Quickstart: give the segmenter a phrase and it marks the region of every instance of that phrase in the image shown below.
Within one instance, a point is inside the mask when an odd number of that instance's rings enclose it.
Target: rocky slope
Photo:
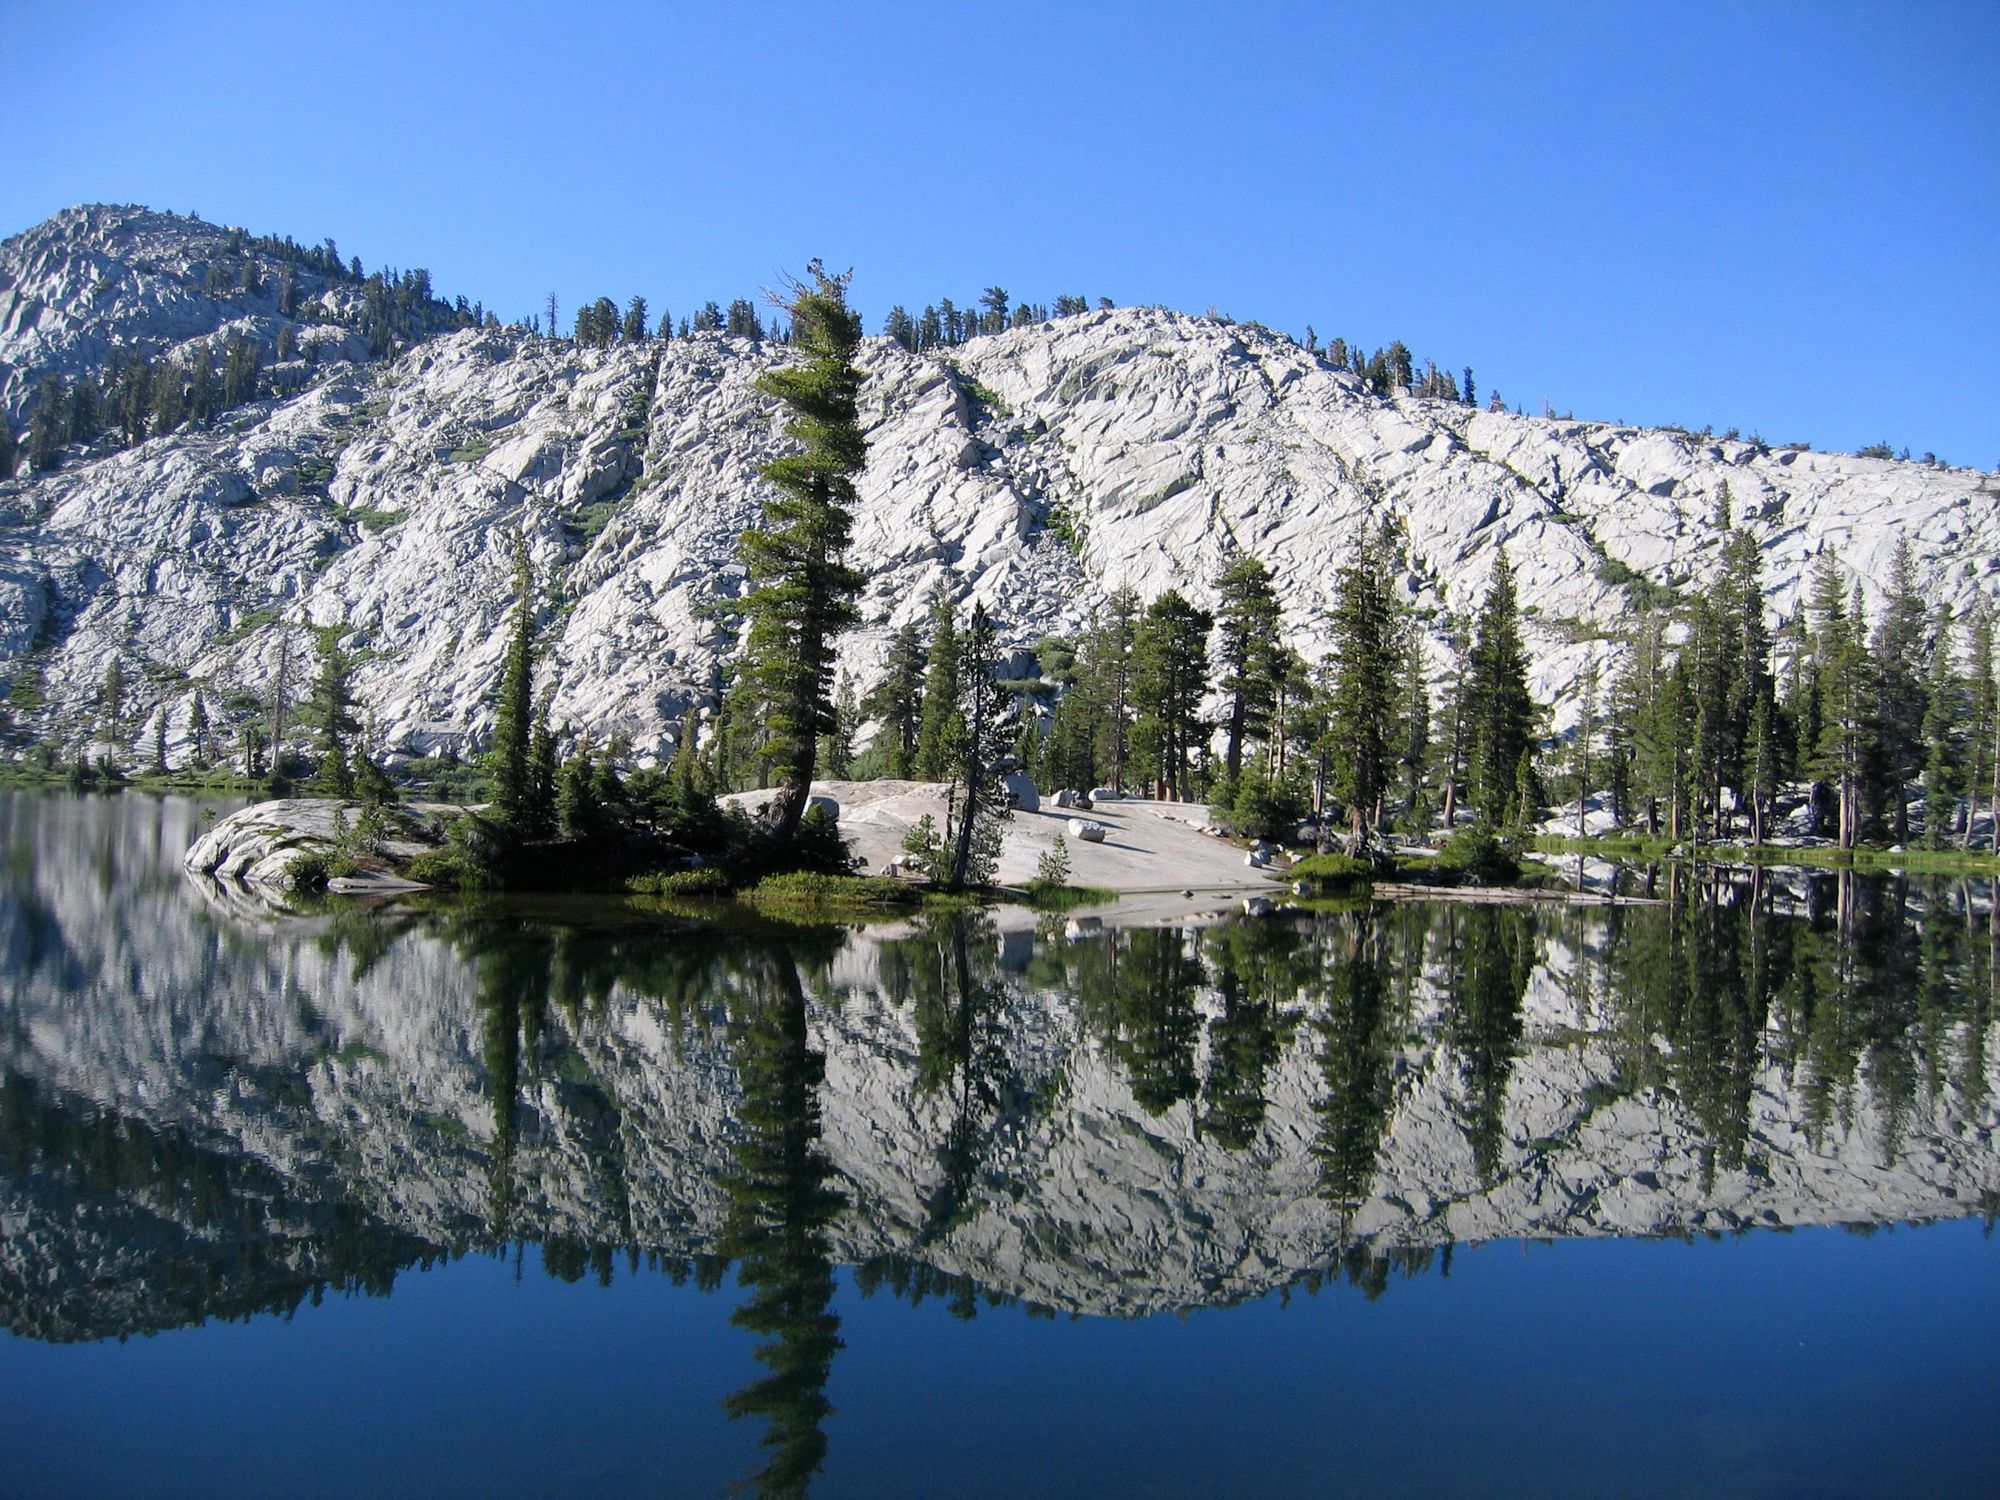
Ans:
[[[95,694],[114,655],[135,687],[126,732],[140,746],[164,709],[178,754],[193,690],[243,716],[312,627],[342,625],[363,661],[356,684],[378,746],[394,755],[476,743],[489,726],[508,596],[510,535],[520,527],[547,584],[548,658],[557,720],[598,736],[623,731],[642,754],[664,749],[686,707],[707,699],[734,644],[728,606],[745,588],[735,538],[759,513],[757,466],[781,449],[776,416],[753,382],[784,350],[717,335],[593,351],[511,330],[463,330],[370,366],[333,325],[308,390],[122,451],[72,456],[57,472],[0,485],[0,678],[31,685],[15,717],[72,745],[89,739]],[[1624,570],[1661,584],[1696,588],[1717,562],[1721,497],[1762,542],[1772,611],[1792,609],[1811,559],[1831,546],[1872,590],[1899,534],[1917,547],[1930,595],[1956,612],[2000,590],[1996,481],[1982,473],[1374,395],[1316,355],[1263,330],[1158,310],[1114,309],[1075,315],[921,357],[870,339],[863,357],[871,455],[855,530],[855,559],[869,580],[845,659],[866,686],[895,627],[920,615],[932,586],[989,604],[1015,647],[1078,629],[1110,588],[1181,589],[1200,599],[1232,548],[1256,553],[1274,568],[1300,648],[1319,653],[1334,572],[1358,528],[1392,515],[1409,537],[1400,586],[1437,641],[1476,604],[1503,543],[1518,569],[1542,694],[1553,695],[1630,611]],[[237,304],[196,298],[143,269],[200,248],[188,220],[76,209],[0,247],[0,359],[12,403],[38,368],[77,368],[122,342],[172,339],[246,315]]]

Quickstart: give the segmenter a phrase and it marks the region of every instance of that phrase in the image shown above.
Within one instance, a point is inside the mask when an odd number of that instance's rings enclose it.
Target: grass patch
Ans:
[[[731,888],[729,879],[712,866],[688,870],[653,872],[632,877],[626,882],[626,890],[632,894],[662,896],[719,896],[728,894]]]
[[[1101,904],[1117,900],[1120,893],[1110,889],[1033,880],[1025,888],[1027,904],[1038,911],[1059,913],[1084,906]]]
[[[1182,474],[1165,485],[1162,489],[1140,502],[1136,513],[1143,514],[1191,488],[1199,482],[1196,476],[1189,474]]]
[[[217,639],[218,646],[237,643],[256,631],[276,622],[279,618],[279,611],[273,608],[253,610],[238,619],[234,625]]]
[[[796,871],[768,876],[739,895],[739,899],[759,908],[863,909],[912,908],[924,904],[926,894],[921,887],[892,877],[843,875]]]
[[[620,499],[609,499],[597,501],[579,508],[573,515],[565,518],[562,523],[567,531],[579,541],[587,545],[604,532],[620,508]]]
[[[1323,852],[1304,857],[1288,868],[1285,873],[1298,879],[1309,880],[1324,886],[1343,886],[1365,883],[1374,879],[1374,868],[1368,861],[1336,852]]]
[[[972,401],[987,412],[1003,419],[1011,418],[1013,414],[1012,406],[996,393],[977,381],[968,379],[965,383],[965,391]]]
[[[347,511],[348,518],[357,522],[363,529],[372,533],[383,531],[401,523],[407,519],[408,512],[404,510],[387,510],[362,507]]]
[[[492,448],[490,440],[483,436],[477,436],[451,451],[449,455],[450,461],[457,463],[476,462],[489,454]]]

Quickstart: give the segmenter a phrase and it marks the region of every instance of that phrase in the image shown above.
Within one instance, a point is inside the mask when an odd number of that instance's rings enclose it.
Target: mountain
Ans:
[[[599,737],[622,731],[643,756],[671,745],[681,713],[712,695],[734,642],[730,607],[746,588],[735,539],[759,515],[758,465],[783,449],[776,412],[754,383],[785,348],[717,334],[595,349],[496,327],[433,331],[447,317],[364,338],[363,285],[330,276],[300,284],[316,359],[295,372],[301,389],[126,448],[73,452],[53,471],[0,484],[0,664],[20,727],[76,747],[89,741],[96,694],[115,656],[132,688],[131,741],[150,744],[150,715],[164,706],[178,746],[193,689],[240,717],[269,693],[287,634],[303,650],[302,626],[347,626],[361,707],[391,756],[475,745],[490,727],[517,527],[548,585],[546,642],[556,721]],[[1913,543],[1930,597],[1956,614],[2000,590],[2000,480],[1972,471],[1625,425],[1527,417],[1412,396],[1380,397],[1320,355],[1258,327],[1146,308],[1082,312],[923,354],[871,338],[862,357],[870,458],[853,536],[867,590],[843,659],[866,687],[895,628],[920,616],[933,586],[989,605],[1020,660],[1044,634],[1075,634],[1110,588],[1179,589],[1208,604],[1219,562],[1240,548],[1272,566],[1296,642],[1309,657],[1323,650],[1333,577],[1358,527],[1394,516],[1408,536],[1397,588],[1424,621],[1441,670],[1448,631],[1470,615],[1503,543],[1518,573],[1539,695],[1554,698],[1627,620],[1636,593],[1700,589],[1718,562],[1722,505],[1761,542],[1771,611],[1792,611],[1813,557],[1831,547],[1874,597],[1898,535]],[[275,308],[201,290],[230,232],[143,210],[73,209],[0,247],[0,388],[17,416],[39,372],[94,369],[123,349],[161,350],[230,327],[276,348]]]

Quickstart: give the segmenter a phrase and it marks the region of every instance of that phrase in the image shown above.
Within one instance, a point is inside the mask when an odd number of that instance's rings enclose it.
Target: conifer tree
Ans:
[[[529,752],[529,795],[523,833],[529,840],[551,837],[555,830],[556,780],[558,769],[555,741],[548,721],[548,705],[545,697],[537,712]]]
[[[790,843],[805,809],[821,734],[831,728],[835,636],[853,622],[861,577],[847,562],[856,477],[866,462],[866,444],[856,405],[862,375],[853,362],[860,338],[860,318],[846,305],[847,276],[829,276],[816,260],[809,268],[810,284],[794,284],[787,306],[802,362],[761,375],[757,387],[780,401],[790,414],[786,434],[801,450],[773,461],[761,471],[777,492],[765,505],[765,527],[744,533],[741,544],[753,586],[747,598],[746,673],[757,685],[780,791],[767,813],[778,839]]]
[[[1398,691],[1399,750],[1397,772],[1406,809],[1407,828],[1420,837],[1429,832],[1432,811],[1427,792],[1427,777],[1431,752],[1432,715],[1422,632],[1413,617],[1403,615],[1401,680]]]
[[[1527,656],[1521,635],[1512,571],[1503,546],[1499,553],[1475,628],[1467,692],[1470,728],[1472,800],[1482,820],[1497,825],[1514,799],[1521,761],[1530,753],[1534,709],[1527,685]]]
[[[1811,607],[1814,618],[1813,658],[1819,701],[1820,729],[1811,764],[1814,776],[1831,787],[1836,809],[1838,847],[1854,848],[1859,836],[1862,788],[1873,731],[1874,687],[1869,656],[1864,644],[1863,608],[1859,585],[1855,586],[1851,606],[1842,603],[1840,577],[1836,560],[1831,552],[1822,553],[1813,573]]]
[[[860,722],[860,711],[851,674],[843,672],[839,676],[833,711],[833,728],[826,733],[820,751],[820,759],[828,776],[837,779],[847,779],[852,773],[854,733]]]
[[[198,769],[206,769],[208,762],[208,743],[211,727],[210,718],[203,693],[199,687],[193,692],[188,714],[188,732],[193,741],[194,757],[193,764]]]
[[[1438,770],[1442,805],[1441,818],[1447,831],[1455,825],[1459,797],[1469,759],[1471,731],[1469,693],[1471,678],[1470,642],[1462,630],[1454,629],[1450,637],[1451,661],[1437,715],[1440,734],[1438,749]]]
[[[931,605],[932,628],[924,679],[915,760],[916,775],[923,780],[944,780],[952,774],[964,728],[962,701],[961,643],[948,597],[941,582],[934,592]]]
[[[1925,749],[1924,781],[1925,797],[1925,848],[1943,849],[1959,804],[1960,774],[1963,756],[1961,729],[1968,717],[1954,657],[1949,617],[1941,610],[1935,619],[1925,689],[1926,710],[1922,730]]]
[[[321,665],[311,701],[311,715],[321,757],[315,784],[323,791],[344,799],[353,795],[354,780],[349,751],[349,737],[360,725],[354,716],[350,682],[351,662],[338,644],[338,629],[324,631],[317,642]]]
[[[1113,790],[1124,791],[1130,753],[1134,718],[1133,697],[1134,658],[1140,608],[1136,592],[1128,586],[1111,592],[1097,626],[1086,638],[1082,675],[1101,710],[1096,720],[1094,752],[1097,774],[1106,777]]]
[[[999,849],[997,822],[1011,816],[1003,787],[994,768],[1007,747],[1002,715],[1005,697],[996,680],[997,651],[996,632],[983,604],[975,604],[963,640],[960,673],[962,700],[953,777],[957,785],[954,842],[947,887],[957,891],[969,883],[990,884],[994,878]]]
[[[537,627],[534,571],[525,536],[517,530],[513,542],[515,602],[505,663],[499,688],[493,743],[488,758],[496,811],[500,822],[516,837],[524,836],[532,820],[533,788],[532,752],[535,719],[532,700]]]
[[[920,628],[913,623],[900,628],[891,641],[883,679],[869,695],[861,707],[881,724],[877,742],[881,751],[880,762],[887,776],[898,779],[911,777],[918,748],[924,698],[925,657]]]
[[[1215,581],[1220,601],[1216,615],[1220,687],[1228,702],[1225,726],[1225,775],[1232,784],[1241,772],[1244,739],[1265,733],[1276,693],[1275,656],[1282,634],[1282,612],[1268,567],[1256,557],[1245,554],[1232,558]]]
[[[1207,685],[1207,653],[1212,617],[1171,588],[1149,605],[1134,634],[1132,694],[1137,710],[1134,732],[1136,770],[1156,785],[1158,795],[1167,800],[1186,800],[1194,795],[1195,753],[1204,736],[1198,710]]]
[[[122,743],[125,702],[125,686],[121,659],[115,654],[109,662],[99,695],[99,714],[97,738],[105,747],[107,759],[116,755]]]
[[[1381,804],[1389,788],[1395,757],[1393,739],[1398,707],[1399,633],[1383,541],[1364,532],[1357,534],[1348,560],[1337,576],[1333,617],[1333,675],[1327,719],[1331,745],[1331,792],[1346,810],[1352,851],[1361,844],[1366,830],[1377,826]]]
[[[629,301],[625,310],[621,333],[625,342],[642,342],[648,337],[647,320],[647,299],[641,295],[634,295]]]
[[[2000,734],[2000,701],[1996,700],[1994,615],[1990,604],[1976,607],[1966,622],[1966,749],[1965,786],[1968,805],[1963,822],[1961,846],[1970,849],[1980,797],[1987,795],[1989,816],[2000,826],[2000,783],[1995,774],[2000,758],[1996,756],[1996,736]]]
[[[1927,715],[1924,669],[1925,610],[1907,537],[1899,534],[1892,561],[1889,588],[1871,644],[1875,698],[1873,753],[1870,757],[1870,798],[1878,819],[1886,800],[1897,843],[1909,842],[1907,808],[1911,786],[1922,772],[1926,756],[1924,727]]]

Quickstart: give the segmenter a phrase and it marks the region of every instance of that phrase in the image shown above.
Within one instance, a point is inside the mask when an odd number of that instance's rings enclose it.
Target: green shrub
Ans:
[[[1447,840],[1438,857],[1438,864],[1446,869],[1457,871],[1470,879],[1486,883],[1510,883],[1519,879],[1521,871],[1516,847],[1502,836],[1489,821],[1483,819],[1459,829]]]
[[[1328,885],[1360,883],[1372,879],[1375,870],[1369,861],[1337,852],[1327,852],[1311,855],[1295,863],[1287,872],[1294,877]]]
[[[427,885],[449,890],[475,890],[492,888],[494,881],[482,866],[458,849],[447,848],[420,854],[406,864],[401,872],[404,878]]]
[[[1303,788],[1291,783],[1275,783],[1259,771],[1245,771],[1233,784],[1226,781],[1219,786],[1210,807],[1211,817],[1222,830],[1244,837],[1262,839],[1285,837],[1305,815],[1309,805]]]
[[[295,855],[286,865],[287,878],[295,891],[315,891],[325,889],[330,880],[355,875],[360,868],[352,857],[330,850],[312,850]]]

